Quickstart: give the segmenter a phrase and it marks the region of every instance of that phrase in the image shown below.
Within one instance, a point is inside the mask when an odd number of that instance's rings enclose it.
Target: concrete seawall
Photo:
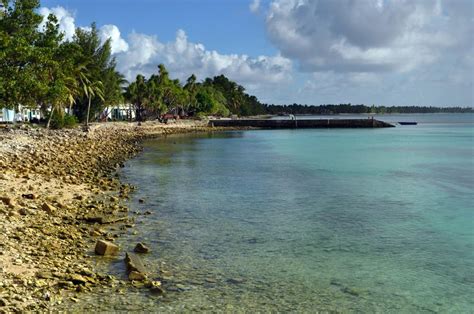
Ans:
[[[226,120],[210,120],[208,125],[216,127],[249,127],[273,129],[282,129],[305,128],[375,128],[394,127],[394,125],[379,120],[371,119],[312,119],[290,120],[279,120],[257,119],[246,119]]]

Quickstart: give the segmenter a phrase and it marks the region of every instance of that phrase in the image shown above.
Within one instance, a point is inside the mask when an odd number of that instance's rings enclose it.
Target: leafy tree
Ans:
[[[134,105],[137,119],[140,123],[142,120],[142,114],[144,109],[144,105],[148,102],[149,96],[147,82],[143,75],[137,75],[136,80],[129,85],[126,90],[125,95],[126,99]]]
[[[38,50],[36,44],[40,37],[40,33],[38,28],[42,20],[41,15],[37,14],[35,10],[39,8],[39,0],[17,0],[13,2],[2,0],[5,10],[4,14],[0,20],[0,106],[11,108],[16,108],[20,104],[25,106],[32,105],[36,105],[36,101],[45,90],[43,83],[38,74],[38,71],[44,59],[42,54]]]

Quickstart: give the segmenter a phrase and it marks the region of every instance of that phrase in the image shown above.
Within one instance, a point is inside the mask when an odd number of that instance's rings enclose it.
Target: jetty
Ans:
[[[216,119],[208,121],[210,126],[219,127],[246,127],[268,129],[276,129],[317,128],[379,128],[396,127],[393,125],[386,122],[374,119],[293,119],[295,120],[287,119],[276,120],[268,119]]]

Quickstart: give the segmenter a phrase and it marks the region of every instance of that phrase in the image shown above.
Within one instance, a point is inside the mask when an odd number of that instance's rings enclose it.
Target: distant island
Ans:
[[[299,104],[285,105],[264,105],[265,113],[275,115],[287,114],[310,115],[322,115],[345,114],[375,114],[420,113],[474,113],[474,107],[444,107],[422,106],[377,106],[373,105],[369,106],[360,104],[358,105],[353,105],[349,104],[330,104],[315,106],[317,105],[303,105]]]

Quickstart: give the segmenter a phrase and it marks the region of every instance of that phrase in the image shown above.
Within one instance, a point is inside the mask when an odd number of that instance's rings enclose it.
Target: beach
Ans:
[[[109,123],[93,125],[87,134],[79,129],[54,131],[26,126],[0,129],[0,230],[0,303],[3,311],[43,311],[67,300],[77,301],[76,294],[85,293],[101,286],[126,286],[128,282],[97,272],[93,265],[94,247],[99,238],[112,242],[128,228],[134,228],[133,217],[123,202],[134,187],[121,184],[114,174],[124,161],[139,152],[141,139],[163,136],[169,134],[211,131],[203,122],[188,121],[179,123],[166,124],[147,122],[138,127],[136,123]]]

